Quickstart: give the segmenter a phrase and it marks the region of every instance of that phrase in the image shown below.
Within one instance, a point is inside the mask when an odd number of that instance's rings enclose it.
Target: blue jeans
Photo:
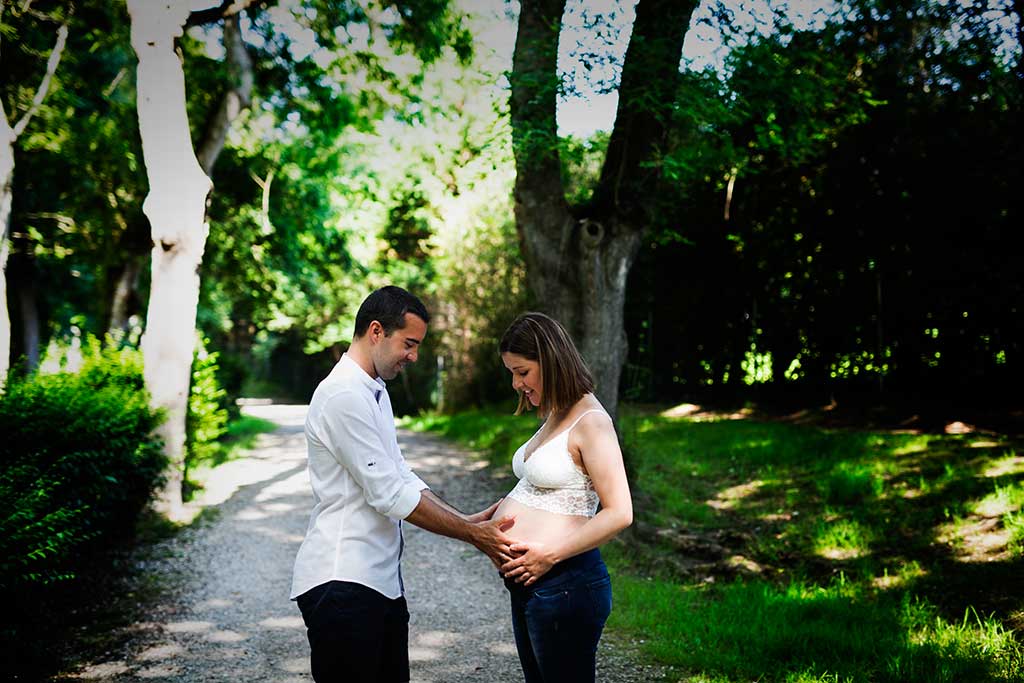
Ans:
[[[594,549],[557,564],[528,589],[506,578],[505,584],[510,593],[513,628],[517,648],[526,683],[592,683],[595,679],[596,649],[605,623],[612,607],[611,583],[607,570],[598,550]]]

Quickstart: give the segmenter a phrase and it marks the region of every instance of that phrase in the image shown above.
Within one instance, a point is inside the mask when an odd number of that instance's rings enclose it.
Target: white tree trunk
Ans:
[[[68,35],[68,22],[58,28],[56,41],[47,61],[46,69],[29,108],[12,127],[9,122],[2,102],[0,102],[0,391],[2,391],[10,361],[10,345],[11,329],[7,301],[6,268],[10,251],[10,229],[14,166],[14,144],[31,120],[47,96],[53,76],[61,59]],[[0,1],[0,16],[5,9],[4,2]],[[22,9],[26,9],[30,3],[25,3]]]
[[[10,248],[9,235],[12,200],[12,186],[14,167],[14,143],[17,137],[7,120],[2,101],[0,103],[0,391],[5,382],[10,360],[10,348],[11,328],[8,310],[6,286],[6,268]]]
[[[145,380],[155,406],[166,410],[166,420],[159,430],[169,462],[166,484],[158,505],[172,519],[180,518],[186,419],[199,289],[199,269],[208,232],[205,216],[206,200],[213,184],[200,167],[193,148],[187,116],[183,67],[174,46],[190,13],[221,4],[210,0],[128,0],[132,44],[139,61],[137,72],[137,102],[144,159],[150,189],[142,209],[151,223],[153,241],[151,289],[143,344]]]

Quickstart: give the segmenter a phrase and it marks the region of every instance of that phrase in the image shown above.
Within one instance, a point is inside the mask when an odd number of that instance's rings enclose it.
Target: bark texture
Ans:
[[[163,512],[172,518],[180,517],[186,417],[195,335],[195,324],[199,290],[199,269],[209,229],[205,221],[206,200],[213,184],[195,157],[187,116],[183,67],[175,50],[175,40],[180,37],[189,14],[219,4],[205,0],[182,0],[154,3],[143,0],[128,0],[132,46],[137,56],[138,110],[144,160],[150,188],[142,209],[151,223],[152,241],[151,289],[145,331],[142,341],[146,383],[155,406],[166,411],[166,420],[158,430],[168,459],[167,481],[159,502]]]
[[[619,383],[628,348],[623,322],[627,278],[651,218],[650,211],[658,186],[657,154],[667,134],[667,123],[678,82],[683,39],[696,3],[691,0],[639,0],[631,41],[624,62],[617,115],[600,179],[592,200],[585,206],[571,207],[566,203],[557,144],[556,109],[558,82],[556,63],[559,31],[565,0],[523,0],[513,61],[511,110],[517,174],[515,186],[515,215],[533,292],[542,309],[563,323],[575,339],[595,377],[598,397],[613,417],[617,415]]]

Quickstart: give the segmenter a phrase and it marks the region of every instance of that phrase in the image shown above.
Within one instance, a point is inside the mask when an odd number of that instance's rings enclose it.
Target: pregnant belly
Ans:
[[[511,515],[515,517],[515,524],[506,531],[506,535],[515,540],[551,544],[561,541],[569,534],[577,530],[588,521],[588,517],[559,514],[533,508],[511,499],[505,498],[494,514],[493,519],[499,519],[504,516]]]

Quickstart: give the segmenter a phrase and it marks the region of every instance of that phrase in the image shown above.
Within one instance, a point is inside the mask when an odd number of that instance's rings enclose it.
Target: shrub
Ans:
[[[218,441],[226,432],[228,412],[224,405],[226,394],[218,379],[218,353],[206,351],[207,340],[201,340],[197,347],[192,366],[192,375],[186,424],[186,443],[185,466],[186,481],[188,473],[202,462],[216,461],[223,450]],[[187,494],[190,487],[186,484]]]
[[[151,409],[143,386],[141,353],[133,350],[103,349],[92,339],[84,349],[83,367],[77,374],[34,375],[20,381],[12,377],[0,399],[0,434],[4,434],[0,456],[0,499],[6,503],[0,515],[0,594],[9,595],[73,577],[90,554],[122,539],[133,531],[136,519],[160,481],[165,462],[159,441],[151,435],[162,417]]]

